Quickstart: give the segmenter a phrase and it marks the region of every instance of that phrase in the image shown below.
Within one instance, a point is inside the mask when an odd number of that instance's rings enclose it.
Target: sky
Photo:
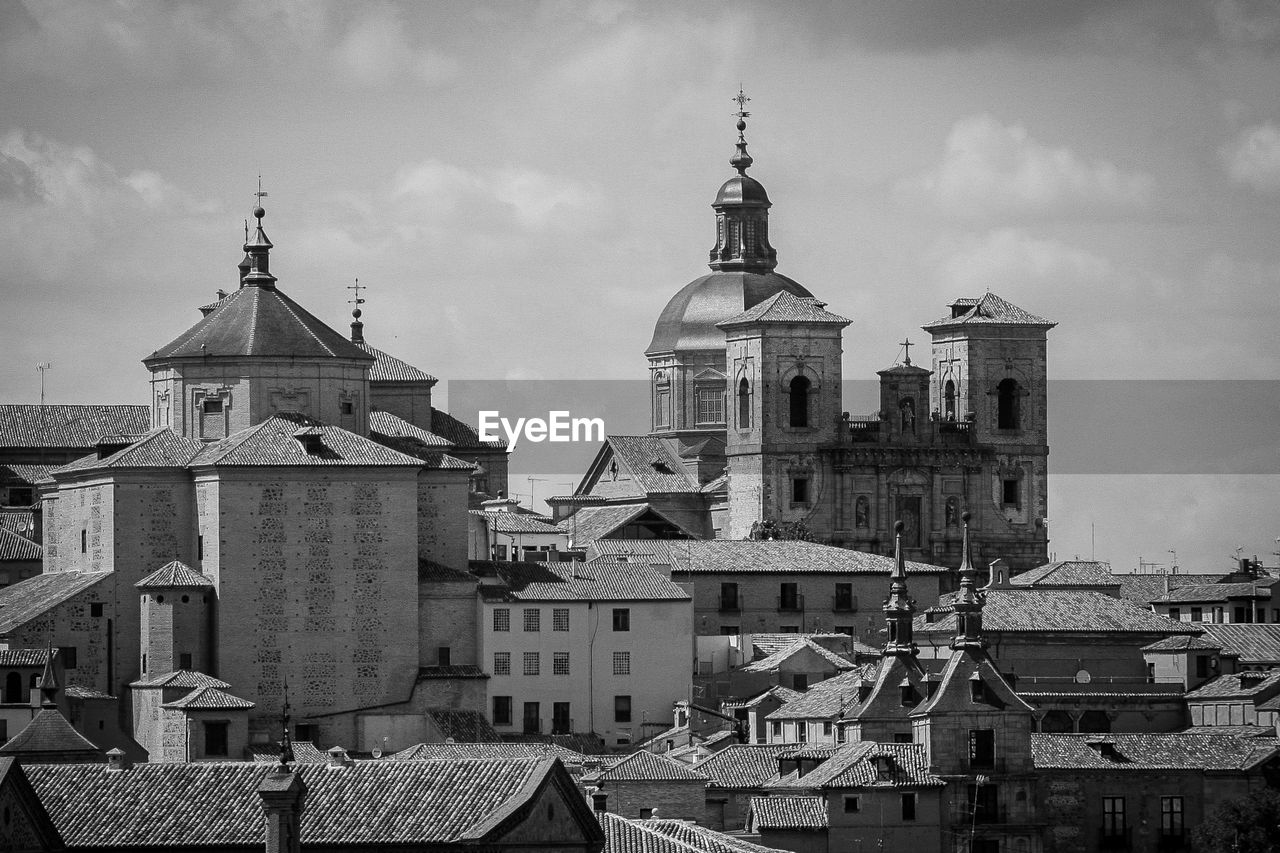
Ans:
[[[147,375],[139,360],[192,325],[218,288],[234,289],[244,227],[261,177],[278,286],[335,328],[347,328],[351,282],[365,284],[367,340],[449,382],[463,380],[644,379],[651,326],[670,295],[703,272],[715,232],[711,202],[733,154],[733,94],[746,90],[752,174],[768,188],[778,268],[854,322],[845,332],[845,378],[871,378],[955,298],[991,291],[1059,325],[1050,332],[1050,380],[1200,380],[1136,406],[1108,394],[1061,394],[1071,411],[1050,415],[1050,443],[1077,460],[1099,448],[1096,464],[1051,468],[1050,534],[1055,555],[1108,558],[1118,570],[1177,559],[1183,571],[1224,571],[1237,547],[1274,564],[1280,530],[1279,347],[1274,345],[1280,300],[1280,7],[1271,2],[749,2],[204,2],[0,2],[0,336],[0,401],[36,402],[42,362],[48,402],[147,402]],[[1178,464],[1114,466],[1133,452]],[[512,491],[531,470],[516,452]]]

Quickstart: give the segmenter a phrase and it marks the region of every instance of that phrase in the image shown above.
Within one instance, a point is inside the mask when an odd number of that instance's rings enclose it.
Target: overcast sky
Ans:
[[[670,295],[703,272],[714,234],[711,203],[733,149],[732,94],[747,90],[752,174],[768,187],[778,267],[855,322],[846,332],[845,378],[870,378],[955,297],[991,291],[1060,325],[1049,334],[1053,379],[1275,379],[1280,268],[1280,11],[1274,2],[1186,2],[638,3],[0,2],[0,278],[4,283],[0,400],[37,400],[37,362],[47,361],[50,402],[146,402],[147,376],[139,360],[195,322],[218,288],[234,288],[244,225],[261,172],[279,286],[323,319],[345,330],[352,278],[369,285],[365,333],[371,342],[445,379],[644,378],[651,324]],[[1124,569],[1175,549],[1185,570],[1221,570],[1234,547],[1269,556],[1280,533],[1280,476],[1214,473],[1213,454],[1235,451],[1226,437],[1192,476],[1059,475],[1052,485],[1049,528],[1057,556],[1088,555],[1093,522],[1099,556]],[[1275,385],[1248,383],[1268,398],[1220,415],[1280,424]],[[1150,439],[1158,443],[1179,411],[1150,412]],[[1098,407],[1096,442],[1106,442],[1113,411]],[[1207,422],[1200,435],[1230,434]]]

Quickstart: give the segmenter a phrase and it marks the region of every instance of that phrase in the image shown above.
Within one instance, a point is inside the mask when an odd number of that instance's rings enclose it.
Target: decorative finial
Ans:
[[[352,315],[354,319],[351,325],[352,330],[351,337],[352,341],[358,343],[363,342],[363,323],[361,322],[362,312],[359,306],[367,301],[360,296],[360,291],[368,287],[360,285],[358,277],[354,279],[354,284],[346,288],[354,291],[354,298],[347,302],[356,306],[352,311]]]
[[[283,683],[283,689],[284,701],[281,713],[282,738],[279,743],[280,749],[280,763],[277,769],[280,772],[291,772],[290,764],[295,763],[293,748],[290,732],[290,706],[288,698],[287,678]]]
[[[891,573],[889,594],[884,601],[883,610],[886,615],[887,640],[882,652],[883,656],[915,656],[918,652],[918,647],[913,643],[912,628],[912,620],[915,610],[915,603],[910,597],[907,589],[905,563],[902,545],[902,537],[905,526],[903,521],[899,520],[894,523],[895,549],[894,567]]]
[[[745,175],[746,171],[753,163],[753,158],[748,154],[746,149],[747,145],[744,133],[746,127],[745,118],[750,116],[750,112],[745,110],[745,104],[752,99],[746,97],[740,85],[739,93],[732,100],[738,104],[739,108],[733,115],[737,117],[736,127],[739,133],[735,154],[731,157],[730,164],[737,170],[740,175]]]
[[[258,201],[255,205],[253,212],[254,217],[260,220],[265,216],[265,211],[261,205],[261,199],[267,197],[268,193],[262,190],[261,174],[258,177],[258,191],[254,194]]]
[[[249,243],[249,227],[247,217],[244,221],[245,244]]]
[[[913,344],[910,342],[909,337],[904,339],[905,340],[899,344],[905,349],[904,363],[907,367],[912,365],[909,352],[910,348]]]
[[[962,561],[959,571],[959,589],[956,594],[953,605],[956,616],[956,634],[951,643],[952,649],[966,649],[972,651],[980,651],[987,646],[987,640],[983,637],[982,614],[985,594],[977,590],[976,583],[977,573],[973,567],[970,552],[969,522],[972,514],[967,510],[960,515],[963,523]]]

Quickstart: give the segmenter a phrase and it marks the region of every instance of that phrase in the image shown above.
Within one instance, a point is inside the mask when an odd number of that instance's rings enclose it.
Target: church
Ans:
[[[547,501],[576,546],[597,538],[762,538],[797,535],[837,546],[882,554],[892,553],[894,522],[904,521],[903,545],[910,560],[956,567],[961,560],[961,514],[971,513],[974,558],[982,564],[1001,557],[1017,572],[1048,561],[1046,359],[1047,331],[1055,325],[992,294],[954,300],[947,314],[922,326],[931,335],[930,369],[911,363],[909,345],[903,362],[879,371],[879,411],[866,416],[842,411],[842,334],[851,321],[832,312],[803,285],[777,272],[777,252],[769,240],[770,199],[762,183],[749,175],[744,100],[740,94],[736,150],[729,162],[736,172],[720,188],[714,199],[716,244],[709,253],[710,271],[679,290],[660,313],[648,348],[650,431],[646,436],[609,436],[573,494]]]

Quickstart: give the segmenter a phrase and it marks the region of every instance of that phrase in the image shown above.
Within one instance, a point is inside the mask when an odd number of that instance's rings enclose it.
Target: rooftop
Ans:
[[[0,589],[0,635],[8,634],[35,618],[41,616],[55,607],[97,585],[115,577],[112,572],[83,573],[79,572],[57,572],[40,574],[12,585]],[[111,595],[109,588],[104,587],[103,597]]]
[[[794,656],[807,652],[817,656],[839,671],[853,669],[857,666],[851,661],[822,646],[805,636],[798,636],[789,644],[779,649],[772,654],[739,667],[741,672],[769,672],[777,669]]]
[[[989,292],[977,299],[961,299],[954,302],[952,314],[938,319],[921,327],[927,331],[943,330],[948,328],[957,327],[992,325],[1012,325],[1033,326],[1047,329],[1056,326],[1054,322],[1032,314],[1008,302],[995,294]]]
[[[863,682],[869,682],[875,680],[877,664],[864,664],[855,669],[817,683],[791,701],[787,702],[766,717],[771,720],[796,719],[825,719],[834,720],[846,717],[859,703],[859,685]]]
[[[1205,639],[1221,645],[1223,654],[1237,656],[1242,664],[1264,664],[1275,665],[1280,664],[1280,624],[1262,623],[1200,623]]]
[[[792,540],[701,540],[687,542],[672,550],[674,573],[705,574],[809,573],[826,574],[882,574],[887,578],[894,565],[894,558],[811,542]],[[946,567],[908,561],[905,568],[908,574],[945,574],[952,570]]]
[[[778,757],[796,748],[796,744],[733,744],[699,762],[695,768],[710,779],[710,786],[729,789],[750,789],[761,788],[778,777]]]
[[[1219,675],[1187,693],[1185,697],[1187,701],[1233,698],[1241,699],[1260,698],[1267,698],[1280,691],[1280,668],[1263,673],[1247,672]]]
[[[716,324],[721,328],[766,323],[811,323],[841,326],[846,326],[853,322],[846,318],[825,310],[826,304],[813,297],[799,296],[783,290],[738,314]]]
[[[261,423],[204,446],[191,461],[191,466],[389,466],[422,467],[422,460],[396,451],[342,428],[325,424],[303,415],[290,413],[278,413]],[[308,440],[314,440],[317,451],[309,451],[295,435],[302,430],[307,430]]]
[[[210,587],[214,585],[212,579],[188,566],[180,561],[174,560],[137,582],[134,586],[141,589],[156,588],[197,588]]]
[[[683,820],[643,819],[629,819],[608,812],[596,815],[606,836],[604,853],[777,853],[777,851],[744,840],[740,837],[719,832]]]
[[[594,777],[599,782],[634,781],[681,781],[705,783],[708,777],[700,771],[683,764],[646,751],[638,751],[620,760]]]
[[[677,585],[655,570],[639,564],[600,560],[587,564],[576,562],[559,563],[484,561],[473,560],[470,564],[473,572],[482,578],[481,589],[490,596],[512,601],[565,601],[688,600],[692,597]],[[502,586],[488,585],[487,579],[495,575]]]
[[[1016,586],[1057,587],[1097,587],[1116,588],[1120,586],[1120,580],[1111,572],[1109,563],[1101,561],[1060,560],[1014,575],[1009,582]]]
[[[0,561],[17,561],[26,562],[43,560],[43,549],[41,545],[23,536],[0,527]]]
[[[1114,745],[1105,752],[1096,747],[1098,735],[1070,734],[1031,734],[1031,746],[1035,769],[1112,770],[1184,770],[1195,771],[1248,770],[1274,757],[1280,749],[1280,741],[1275,738],[1239,738],[1197,733],[1166,733],[1162,734],[1111,734],[1104,736]]]
[[[824,830],[829,826],[825,798],[816,796],[768,796],[751,798],[747,827],[748,831],[757,832],[761,830]]]
[[[94,446],[102,436],[113,434],[141,434],[150,430],[150,409],[144,405],[66,405],[0,404],[0,446],[14,448],[88,448]]]
[[[369,378],[370,382],[423,382],[436,383],[436,378],[407,363],[376,348],[361,340],[353,342],[355,346],[374,358],[374,363],[370,369]]]
[[[1062,633],[1134,632],[1158,634],[1199,634],[1201,629],[1189,623],[1183,623],[1154,614],[1148,609],[1094,590],[1018,588],[987,589],[983,617],[984,629],[991,632]],[[915,629],[918,634],[954,634],[956,618],[950,607],[956,593],[948,593],[941,597],[938,604],[916,618]],[[926,621],[931,614],[934,621]]]
[[[25,763],[40,761],[41,756],[75,754],[82,754],[82,760],[92,761],[101,754],[96,746],[73,728],[69,722],[54,708],[44,708],[38,712],[24,728],[0,747],[0,754],[22,756]]]

